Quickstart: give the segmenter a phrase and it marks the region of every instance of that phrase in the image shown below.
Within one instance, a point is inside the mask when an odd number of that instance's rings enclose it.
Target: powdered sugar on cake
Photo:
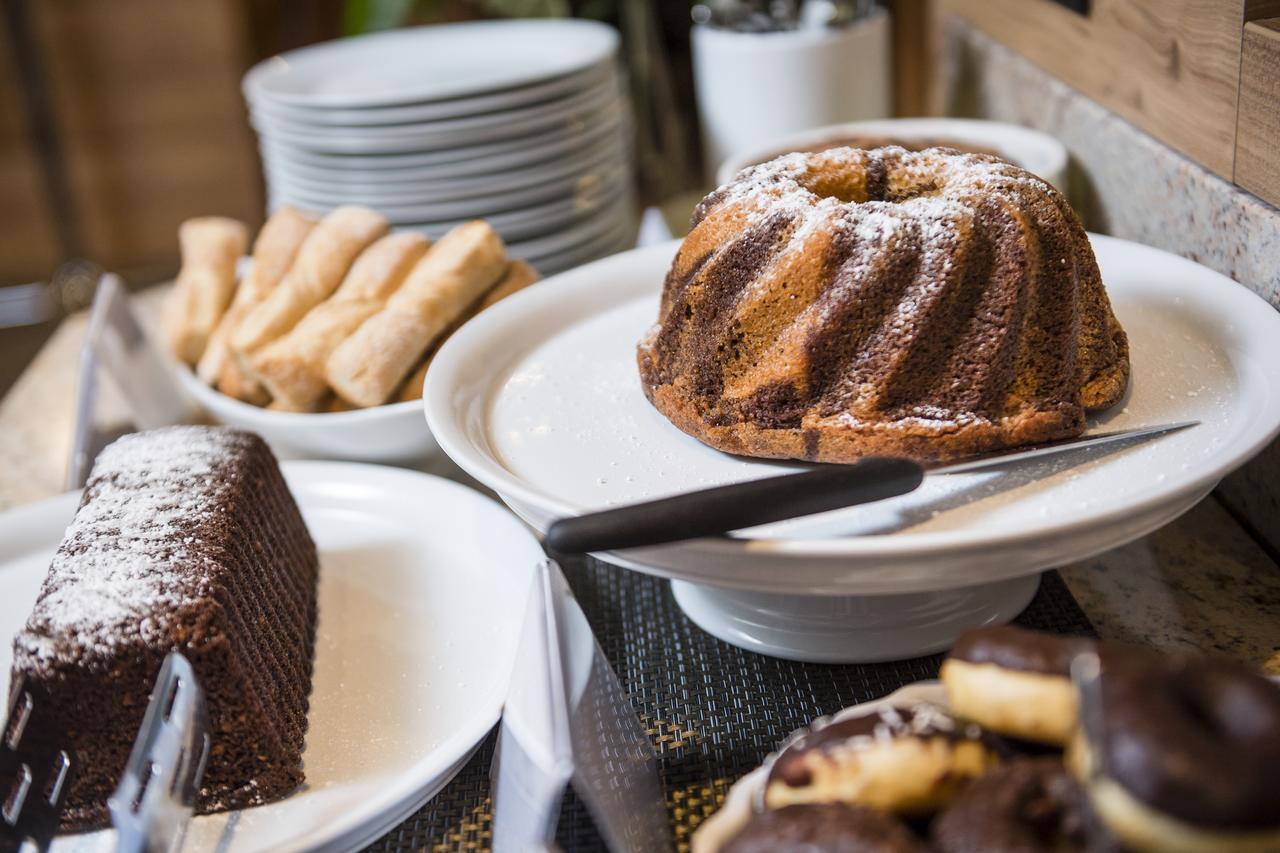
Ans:
[[[210,591],[209,555],[198,546],[200,529],[226,509],[218,498],[232,487],[233,468],[225,463],[243,449],[244,435],[231,430],[194,427],[175,427],[120,439],[104,450],[97,460],[86,489],[88,499],[80,508],[53,560],[38,603],[25,629],[16,637],[15,652],[30,655],[32,664],[51,664],[64,654],[107,656],[113,648],[166,629],[155,621],[175,614],[184,604],[206,598]]]

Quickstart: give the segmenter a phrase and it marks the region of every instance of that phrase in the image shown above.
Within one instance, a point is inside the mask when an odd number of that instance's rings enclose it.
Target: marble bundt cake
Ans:
[[[204,812],[251,806],[281,798],[303,782],[302,753],[306,729],[317,612],[317,551],[271,451],[258,435],[226,428],[183,426],[129,435],[108,446],[97,458],[79,508],[55,556],[26,627],[15,637],[13,672],[38,699],[47,731],[36,734],[72,748],[74,755],[63,828],[84,829],[108,824],[107,800],[120,779],[165,655],[176,648],[189,658],[207,698],[211,745],[197,808]]]
[[[1087,412],[1108,408],[1124,395],[1129,373],[1127,338],[1114,317],[1086,233],[1064,198],[1046,182],[995,157],[936,148],[919,152],[887,147],[791,154],[746,170],[702,201],[665,282],[658,322],[637,348],[645,395],[674,425],[716,449],[753,456],[847,463],[869,455],[895,455],[930,461],[1079,435]]]

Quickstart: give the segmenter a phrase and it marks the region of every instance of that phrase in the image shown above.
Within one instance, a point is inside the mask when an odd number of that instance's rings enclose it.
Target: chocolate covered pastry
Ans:
[[[995,751],[977,727],[959,721],[937,706],[921,703],[899,707],[889,706],[834,722],[818,723],[785,746],[773,762],[765,787],[764,806],[773,809],[796,803],[833,802],[876,807],[907,815],[928,814],[950,800],[970,779],[978,777],[999,761]]]
[[[959,638],[941,668],[940,676],[947,691],[948,703],[952,711],[992,731],[1013,737],[1058,746],[1065,745],[1075,728],[1077,717],[1076,691],[1070,680],[1070,665],[1076,654],[1093,650],[1096,644],[1092,639],[1035,632],[1011,626],[991,626],[971,630]]]
[[[877,853],[923,853],[924,847],[895,816],[874,809],[837,804],[801,804],[757,813],[746,826],[722,848],[722,853]]]
[[[1280,850],[1280,685],[1238,663],[1186,655],[1161,656],[1140,648],[1104,645],[1099,649],[1100,677],[1092,689],[1082,691],[1080,724],[1068,752],[1068,763],[1084,786],[1091,807],[1106,827],[1125,844],[1138,851],[1213,851],[1217,853],[1249,853]]]

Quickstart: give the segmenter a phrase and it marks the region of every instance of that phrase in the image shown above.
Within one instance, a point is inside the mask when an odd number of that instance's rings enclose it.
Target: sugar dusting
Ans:
[[[978,726],[960,721],[942,707],[929,702],[915,702],[902,705],[881,705],[866,712],[847,716],[818,718],[808,729],[796,732],[778,753],[793,749],[801,751],[816,747],[824,753],[836,758],[887,744],[902,738],[927,738],[940,737],[961,740],[980,740],[983,733]],[[810,746],[810,736],[818,734],[827,727],[872,717],[869,731],[856,733],[834,742]],[[863,724],[859,729],[868,728]]]
[[[937,149],[913,152],[894,145],[876,149],[834,148],[820,153],[793,153],[747,169],[708,200],[716,209],[735,212],[747,228],[761,226],[768,218],[783,214],[795,223],[788,240],[745,294],[749,300],[775,279],[771,271],[790,263],[793,255],[806,252],[816,234],[848,234],[854,247],[833,286],[837,291],[805,309],[796,321],[807,326],[826,322],[829,313],[901,249],[909,249],[919,260],[918,270],[867,348],[906,353],[921,316],[945,294],[961,234],[975,220],[975,199],[1015,195],[1027,192],[1057,194],[1047,182],[1024,170],[991,156]],[[876,161],[885,164],[886,186],[903,194],[898,200],[849,201],[815,190],[845,182],[856,187]],[[899,424],[948,431],[987,420],[973,412],[945,410],[935,406],[917,405],[900,414]],[[874,387],[847,390],[850,409],[831,420],[850,429],[866,426],[855,412],[876,392]]]
[[[210,577],[205,565],[211,558],[192,534],[201,523],[227,510],[220,498],[234,486],[235,468],[229,464],[246,441],[243,433],[225,428],[182,426],[127,436],[107,447],[97,458],[86,489],[87,499],[76,514],[53,561],[36,606],[25,629],[15,639],[15,652],[28,655],[34,665],[48,665],[71,655],[109,655],[119,645],[164,632],[166,615],[209,594]]]
[[[907,240],[922,256],[922,267],[944,269],[949,267],[957,222],[972,221],[975,197],[1009,196],[1026,191],[1056,194],[1056,190],[1037,176],[991,156],[937,149],[914,152],[895,146],[869,150],[837,148],[817,153],[793,153],[746,169],[709,199],[718,209],[739,211],[747,227],[759,226],[768,218],[784,213],[796,223],[784,253],[800,251],[816,232],[851,232],[857,243],[870,249],[855,256],[854,262],[869,269],[880,250],[897,240]],[[910,195],[899,200],[846,201],[814,190],[824,182],[839,184],[841,178],[856,184],[874,161],[886,164],[888,186],[909,189]]]

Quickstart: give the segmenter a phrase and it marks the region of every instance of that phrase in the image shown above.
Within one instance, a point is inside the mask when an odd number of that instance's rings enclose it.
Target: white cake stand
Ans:
[[[940,650],[968,627],[1012,619],[1034,595],[1039,572],[1119,546],[1166,524],[1202,499],[1224,475],[1256,454],[1280,429],[1280,314],[1252,293],[1213,271],[1164,252],[1105,237],[1091,238],[1116,312],[1130,336],[1134,376],[1126,399],[1089,425],[1114,429],[1194,419],[1202,426],[1119,450],[1102,448],[989,472],[928,478],[922,489],[899,498],[714,538],[599,555],[614,564],[672,579],[677,602],[696,623],[727,642],[775,656],[826,662],[896,659]],[[678,243],[623,253],[561,275],[502,302],[466,325],[444,345],[428,374],[424,402],[428,423],[447,454],[539,531],[558,517],[790,470],[796,466],[729,456],[710,449],[672,427],[641,395],[633,345],[655,318],[662,281]]]

